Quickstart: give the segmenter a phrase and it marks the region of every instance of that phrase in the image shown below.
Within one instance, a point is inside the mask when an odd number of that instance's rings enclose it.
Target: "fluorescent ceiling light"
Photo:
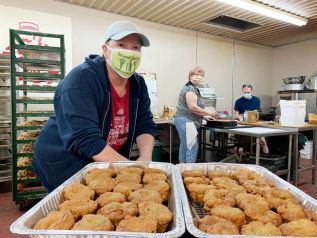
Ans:
[[[240,8],[260,14],[286,22],[300,26],[306,25],[306,24],[308,20],[302,17],[299,17],[277,9],[249,0],[216,0],[239,8]]]

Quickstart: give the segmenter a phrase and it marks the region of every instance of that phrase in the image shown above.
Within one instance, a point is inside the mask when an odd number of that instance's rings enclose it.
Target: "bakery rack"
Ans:
[[[0,54],[0,182],[10,181],[12,178],[12,166],[11,143],[11,129],[10,100],[11,102],[10,95],[10,57],[4,54]]]
[[[22,208],[28,200],[43,198],[47,193],[32,169],[33,144],[41,129],[45,123],[48,117],[54,114],[53,103],[53,95],[59,81],[64,78],[65,60],[65,55],[64,36],[59,34],[51,34],[36,32],[32,32],[10,29],[11,83],[11,93],[12,137],[12,148],[13,164],[12,168],[13,186],[13,200],[21,206]]]

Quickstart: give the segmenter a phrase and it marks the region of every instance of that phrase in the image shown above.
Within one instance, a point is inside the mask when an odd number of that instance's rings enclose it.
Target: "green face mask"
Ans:
[[[107,62],[110,64],[114,71],[116,71],[120,76],[124,78],[128,78],[132,76],[132,75],[136,70],[140,64],[141,60],[141,52],[131,50],[121,49],[112,48],[108,45],[106,46],[110,48],[111,52],[110,60]]]

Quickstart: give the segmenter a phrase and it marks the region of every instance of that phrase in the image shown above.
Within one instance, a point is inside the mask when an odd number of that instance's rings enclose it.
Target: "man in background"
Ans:
[[[235,112],[235,118],[241,121],[241,117],[242,119],[243,117],[244,112],[249,111],[257,110],[258,112],[260,109],[260,99],[252,94],[253,89],[251,84],[243,84],[242,88],[243,96],[236,100],[234,108]],[[261,145],[263,153],[268,154],[269,150],[266,141],[264,137],[261,137]],[[244,135],[243,137],[239,136],[239,142],[243,142],[241,143],[247,142],[247,139]]]

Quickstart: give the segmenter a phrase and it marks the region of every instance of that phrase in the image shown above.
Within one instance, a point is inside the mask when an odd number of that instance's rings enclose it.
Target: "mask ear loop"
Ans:
[[[113,57],[112,51],[113,53],[112,48],[113,47],[111,47],[107,44],[104,45],[109,49],[111,53],[110,54],[110,59],[106,59],[106,61],[107,61],[109,65],[111,65],[112,55]]]

